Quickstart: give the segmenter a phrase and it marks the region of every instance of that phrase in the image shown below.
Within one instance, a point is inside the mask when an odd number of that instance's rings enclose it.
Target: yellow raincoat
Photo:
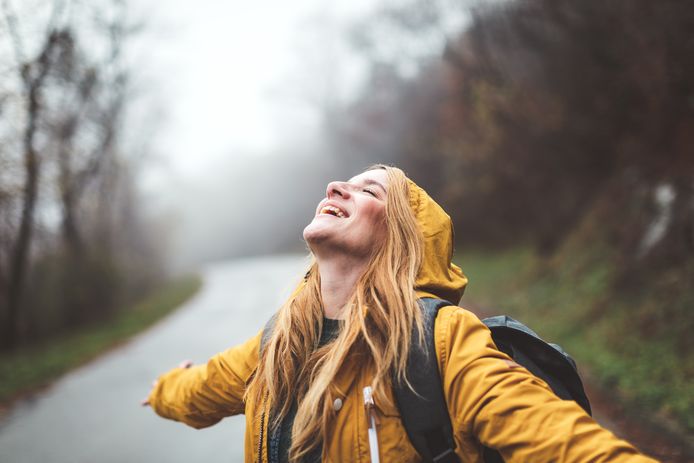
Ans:
[[[456,452],[462,462],[482,462],[481,451],[482,444],[499,450],[507,462],[539,463],[548,462],[653,462],[627,443],[601,427],[575,403],[557,398],[546,384],[496,349],[489,331],[474,314],[456,305],[440,309],[434,329],[437,360],[456,440]],[[177,368],[160,377],[149,398],[152,408],[161,416],[201,428],[215,424],[224,417],[242,413],[246,415],[245,462],[266,462],[267,417],[261,424],[258,404],[243,402],[245,389],[258,364],[260,333],[245,343],[213,356],[206,364],[187,369]],[[451,263],[453,236],[450,217],[420,188],[410,181],[410,202],[425,237],[424,261],[416,281],[417,295],[460,301],[467,280],[458,267]],[[360,364],[347,361],[337,378],[337,390],[346,392],[340,397],[342,404],[329,427],[323,449],[323,462],[370,462],[366,412],[363,403],[362,389],[370,384],[374,373]],[[381,462],[400,463],[421,461],[408,439],[396,406],[375,403],[378,416],[377,432]]]

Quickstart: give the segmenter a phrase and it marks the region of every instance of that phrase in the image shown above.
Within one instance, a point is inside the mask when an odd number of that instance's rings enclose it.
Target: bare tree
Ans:
[[[133,281],[141,280],[143,288],[152,282],[150,269],[142,268],[126,276],[125,256],[135,255],[130,250],[138,241],[141,255],[146,255],[147,230],[135,225],[141,214],[136,198],[135,172],[121,150],[125,111],[131,97],[128,91],[129,70],[122,49],[131,33],[137,29],[128,20],[126,3],[122,0],[102,0],[94,4],[55,0],[35,0],[43,6],[53,6],[49,19],[34,14],[26,4],[21,14],[16,13],[10,0],[2,0],[6,35],[16,60],[13,77],[19,83],[7,93],[22,103],[17,117],[3,127],[10,144],[3,144],[0,160],[16,161],[15,176],[3,172],[0,188],[0,211],[9,211],[0,222],[0,237],[11,245],[0,250],[0,258],[7,257],[0,265],[0,308],[5,318],[3,325],[3,348],[16,345],[22,333],[47,334],[105,317],[125,297]],[[120,234],[132,237],[132,243],[122,240],[114,250],[110,230],[121,225],[124,229]],[[42,285],[56,295],[49,300],[40,296]],[[37,291],[25,292],[28,274]],[[11,181],[21,177],[22,187],[14,189]],[[35,30],[44,31],[39,41]]]
[[[56,60],[56,52],[62,39],[62,33],[53,27],[53,21],[50,22],[37,56],[29,58],[25,56],[25,48],[17,27],[17,18],[8,0],[3,0],[3,10],[17,63],[18,78],[21,82],[25,105],[26,121],[22,131],[22,149],[25,178],[22,194],[21,217],[16,239],[10,256],[9,277],[7,292],[6,322],[4,326],[3,343],[8,347],[15,346],[18,326],[20,301],[24,288],[30,249],[34,227],[34,218],[40,178],[42,160],[37,150],[36,141],[40,118],[43,110],[42,99],[45,81]],[[59,11],[63,2],[55,2],[55,11]]]

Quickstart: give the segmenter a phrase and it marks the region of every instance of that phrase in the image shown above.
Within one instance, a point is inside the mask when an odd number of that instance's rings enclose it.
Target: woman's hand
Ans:
[[[158,384],[158,380],[154,380],[152,383],[150,392],[141,402],[141,406],[148,406],[150,405],[149,400],[149,396],[154,389],[157,385]],[[178,368],[182,368],[186,369],[191,367],[194,363],[190,360],[183,360],[178,366]]]

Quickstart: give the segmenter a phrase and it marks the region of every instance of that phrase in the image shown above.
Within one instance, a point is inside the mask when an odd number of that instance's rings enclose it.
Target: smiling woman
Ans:
[[[345,182],[331,182],[303,234],[314,258],[303,280],[275,315],[265,334],[259,333],[244,344],[216,355],[205,365],[179,367],[160,377],[147,401],[159,415],[199,428],[213,425],[224,417],[243,413],[246,417],[245,458],[247,462],[379,462],[429,462],[411,444],[394,400],[393,386],[407,387],[409,346],[422,344],[425,329],[419,299],[430,297],[453,302],[440,309],[433,328],[436,359],[455,442],[438,462],[482,462],[483,445],[498,450],[507,462],[647,462],[651,460],[595,423],[576,403],[559,399],[544,382],[516,364],[494,346],[489,330],[470,312],[457,306],[468,280],[452,261],[453,231],[449,215],[398,168],[377,165]]]

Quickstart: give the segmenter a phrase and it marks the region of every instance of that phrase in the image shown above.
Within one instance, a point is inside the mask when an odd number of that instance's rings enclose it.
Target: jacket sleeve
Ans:
[[[441,310],[436,322],[436,340],[445,396],[455,431],[472,435],[481,443],[500,452],[506,462],[618,462],[641,463],[656,461],[641,454],[627,442],[618,438],[598,424],[574,402],[559,399],[543,381],[515,363],[505,354],[496,349],[489,330],[474,314],[457,307],[449,307]]]
[[[261,332],[248,341],[242,344],[215,355],[207,363],[189,368],[176,368],[161,376],[148,398],[149,403],[155,412],[162,417],[182,422],[198,429],[213,425],[225,417],[243,413],[245,408],[243,398],[247,383],[257,366]]]

